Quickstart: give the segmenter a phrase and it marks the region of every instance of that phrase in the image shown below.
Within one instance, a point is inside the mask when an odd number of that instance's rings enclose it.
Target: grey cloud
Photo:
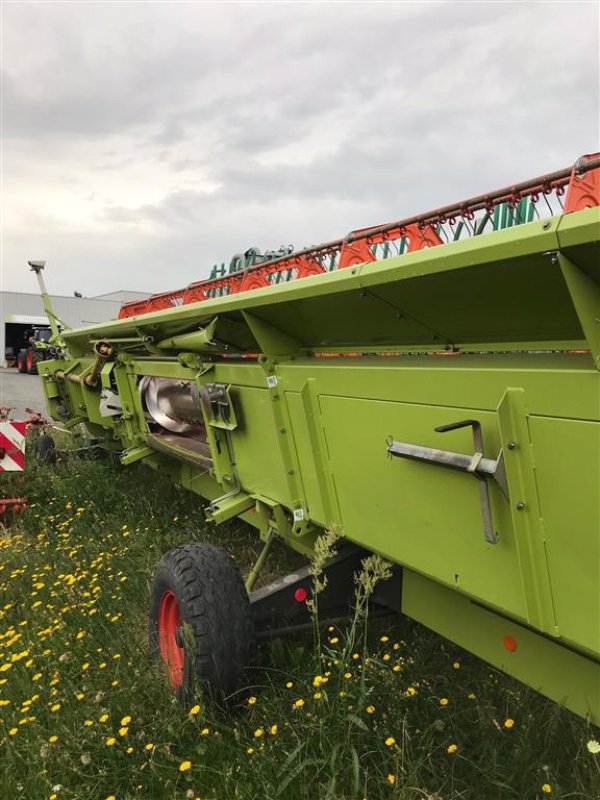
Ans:
[[[101,292],[119,286],[159,290],[203,276],[210,265],[253,243],[265,249],[292,241],[298,246],[343,234],[352,229],[404,216],[562,166],[598,145],[598,7],[587,3],[443,3],[433,4],[52,4],[14,4],[5,8],[3,126],[4,155],[15,189],[31,179],[31,201],[24,219],[35,220],[34,234],[23,221],[5,235],[5,282],[24,287],[20,264],[34,246],[62,265],[54,287],[68,292],[73,275],[81,275]],[[64,180],[77,181],[96,211],[82,229],[51,204],[44,215],[35,204],[35,167],[43,174],[56,162]],[[120,196],[119,178],[130,173],[150,187],[160,173],[163,198],[139,203]],[[27,39],[33,57],[23,60],[20,54]],[[29,171],[19,177],[19,164],[28,162]]]

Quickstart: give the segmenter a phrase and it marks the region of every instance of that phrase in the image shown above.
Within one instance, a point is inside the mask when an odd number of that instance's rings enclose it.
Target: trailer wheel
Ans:
[[[169,681],[183,705],[190,702],[197,684],[214,700],[222,702],[242,687],[244,672],[249,660],[253,637],[253,630],[248,596],[238,569],[224,550],[206,543],[194,543],[176,547],[165,554],[157,567],[151,591],[151,602],[149,626],[150,650],[154,658],[160,657],[166,666]]]
[[[41,433],[37,439],[34,446],[34,450],[37,457],[40,462],[45,465],[51,465],[56,463],[55,443],[52,437],[46,433]]]
[[[20,373],[27,373],[26,358],[26,351],[20,350],[17,355],[17,368]]]
[[[30,374],[38,374],[38,363],[43,360],[44,360],[43,355],[40,351],[32,347],[27,349],[25,359],[26,367],[26,371]]]

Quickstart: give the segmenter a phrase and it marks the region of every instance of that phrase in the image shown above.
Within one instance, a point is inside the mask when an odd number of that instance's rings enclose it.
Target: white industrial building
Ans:
[[[33,325],[48,325],[48,320],[44,311],[40,294],[5,291],[0,291],[0,366],[6,366],[7,360],[15,357],[18,350],[26,345],[26,335]],[[73,328],[99,323],[116,318],[123,303],[148,297],[149,293],[122,291],[122,290],[93,297],[51,296],[54,311],[60,319]]]

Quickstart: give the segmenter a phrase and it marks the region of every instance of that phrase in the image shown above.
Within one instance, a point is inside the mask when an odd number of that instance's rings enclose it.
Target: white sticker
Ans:
[[[302,508],[294,510],[293,515],[294,521],[297,522],[302,521],[304,518],[304,513]]]
[[[273,375],[269,375],[268,377],[267,375],[267,386],[270,388],[274,388],[277,386],[278,382],[277,377]]]

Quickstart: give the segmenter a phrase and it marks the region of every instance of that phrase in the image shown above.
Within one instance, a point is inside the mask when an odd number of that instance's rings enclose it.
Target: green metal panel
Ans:
[[[472,416],[471,409],[426,406],[339,397],[321,396],[320,401],[328,447],[330,466],[342,515],[342,529],[348,538],[382,554],[393,561],[410,567],[516,616],[525,618],[525,608],[508,503],[492,489],[493,518],[502,544],[493,546],[484,541],[477,483],[472,477],[429,465],[390,459],[385,451],[387,437],[431,447],[446,447],[452,451],[472,452],[471,434],[463,429],[448,435],[442,443],[433,428]],[[479,412],[478,417],[482,422],[484,438],[491,453],[499,451],[500,443],[493,412]]]
[[[556,619],[561,636],[593,653],[600,653],[600,423],[584,420],[559,420],[548,417],[535,417],[530,419],[530,430],[536,465],[536,480],[544,531]]]
[[[250,493],[271,496],[286,505],[290,505],[291,498],[286,477],[286,471],[278,444],[277,430],[273,422],[273,403],[266,387],[261,389],[244,387],[236,387],[234,394],[236,406],[244,412],[238,429],[232,433],[232,438],[238,469],[243,479],[244,488]]]
[[[600,663],[559,645],[555,642],[479,606],[459,594],[406,569],[403,576],[402,608],[405,613],[504,671],[524,682],[578,714],[587,718],[596,725],[600,725]],[[503,645],[506,635],[512,638],[517,647],[512,652]]]

